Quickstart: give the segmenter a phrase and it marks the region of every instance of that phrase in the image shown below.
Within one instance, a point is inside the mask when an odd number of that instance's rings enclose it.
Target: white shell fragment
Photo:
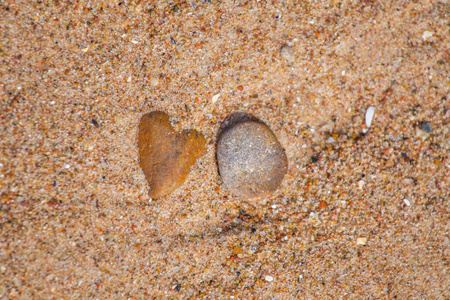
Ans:
[[[217,94],[213,96],[212,99],[212,103],[216,103],[220,96],[220,94]]]
[[[373,106],[369,106],[367,110],[365,116],[365,123],[368,129],[370,127],[372,122],[375,110],[375,107]]]
[[[403,202],[408,206],[412,205],[411,204],[409,200],[407,199],[403,199]]]

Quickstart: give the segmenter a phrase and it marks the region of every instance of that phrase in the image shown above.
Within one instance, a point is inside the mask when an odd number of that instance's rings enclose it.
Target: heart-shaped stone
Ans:
[[[200,156],[204,153],[206,140],[202,134],[194,130],[185,130],[181,132],[176,132],[169,121],[169,117],[165,112],[155,111],[143,115],[140,120],[138,138],[138,146],[140,158],[140,165],[150,186],[149,196],[153,198],[159,198],[169,194],[182,185],[186,179],[191,167]]]

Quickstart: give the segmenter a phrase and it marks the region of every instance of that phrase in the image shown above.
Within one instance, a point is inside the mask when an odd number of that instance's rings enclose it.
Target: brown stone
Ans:
[[[149,196],[153,198],[159,198],[169,194],[182,185],[186,179],[191,167],[200,156],[204,153],[206,140],[202,134],[194,130],[185,130],[181,132],[176,132],[169,121],[169,117],[165,112],[155,111],[143,115],[140,120],[138,138],[138,145],[140,160],[140,165],[150,186]]]
[[[328,204],[326,201],[322,200],[321,202],[320,200],[319,207],[319,208],[323,209],[327,208]]]
[[[250,119],[231,125],[222,132],[219,136],[217,147],[217,159],[219,172],[226,187],[234,194],[245,199],[252,199],[256,200],[271,194],[278,188],[287,170],[288,163],[286,154],[283,148],[272,131],[263,123],[257,120]]]

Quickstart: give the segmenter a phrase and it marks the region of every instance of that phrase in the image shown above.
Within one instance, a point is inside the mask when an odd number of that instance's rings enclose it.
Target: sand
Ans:
[[[450,117],[450,4],[446,1],[291,1],[100,1],[4,1],[0,2],[0,206],[0,298],[17,299],[450,299],[449,255]],[[268,125],[286,150],[290,167],[279,189],[271,196],[253,204],[233,196],[223,185],[217,171],[215,149],[220,122],[234,112],[250,113]],[[140,115],[155,110],[167,111],[176,130],[195,129],[205,134],[208,149],[191,170],[186,182],[174,193],[160,199],[149,199],[148,187],[138,161],[137,132]],[[366,129],[364,117],[369,105],[376,108],[371,127]],[[422,130],[421,122],[430,122],[431,133]]]

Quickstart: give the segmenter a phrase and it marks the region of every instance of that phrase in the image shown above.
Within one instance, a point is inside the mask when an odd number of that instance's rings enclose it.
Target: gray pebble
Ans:
[[[285,151],[272,131],[264,124],[258,121],[250,120],[231,125],[222,132],[219,136],[217,147],[217,159],[219,172],[226,187],[234,194],[245,199],[259,199],[273,193],[279,186],[287,170],[288,163]]]
[[[428,122],[422,122],[420,126],[421,126],[421,129],[427,133],[431,133],[433,129],[432,128],[431,124]]]

